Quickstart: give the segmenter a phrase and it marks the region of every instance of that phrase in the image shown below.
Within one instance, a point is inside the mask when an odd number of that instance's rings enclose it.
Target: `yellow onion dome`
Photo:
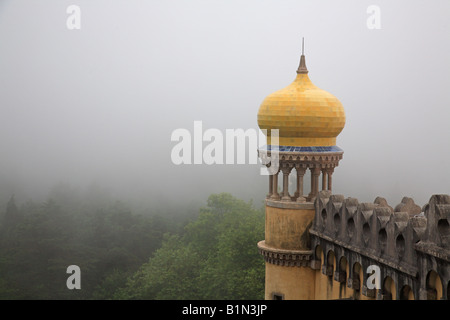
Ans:
[[[262,103],[258,112],[258,124],[261,129],[267,129],[267,144],[271,145],[270,133],[270,129],[279,129],[279,146],[296,146],[300,147],[315,146],[336,146],[336,138],[343,129],[345,125],[345,114],[344,109],[340,101],[333,95],[315,86],[309,78],[304,55],[302,54],[296,78],[290,85],[267,96]]]

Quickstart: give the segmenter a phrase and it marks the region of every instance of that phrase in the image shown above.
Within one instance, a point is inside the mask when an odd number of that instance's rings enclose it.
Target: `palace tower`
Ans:
[[[320,181],[322,190],[332,191],[332,175],[343,155],[343,151],[336,145],[336,138],[345,126],[345,115],[343,106],[335,96],[315,86],[309,78],[304,54],[302,53],[296,78],[290,85],[267,96],[261,104],[258,114],[258,124],[261,129],[266,129],[270,134],[270,129],[279,129],[279,146],[272,145],[272,136],[267,134],[267,146],[258,150],[259,155],[266,163],[270,157],[272,161],[278,161],[278,170],[269,176],[269,190],[266,201],[266,216],[265,239],[257,245],[266,259],[266,299],[280,298],[287,299],[314,299],[314,271],[309,266],[312,255],[308,232],[315,216],[314,201],[320,189]],[[289,194],[288,186],[289,175],[295,171],[297,189],[293,195]],[[309,171],[311,179],[310,192],[305,195],[303,179]],[[282,192],[278,193],[280,173],[282,177]]]
[[[303,51],[296,78],[290,85],[267,96],[263,101],[258,112],[258,125],[263,131],[267,130],[267,144],[258,150],[258,155],[268,168],[268,193],[265,200],[265,239],[256,244],[265,261],[265,299],[314,300],[321,299],[444,299],[449,296],[450,286],[450,195],[433,195],[428,204],[421,208],[410,198],[405,197],[395,209],[389,206],[384,198],[377,197],[373,203],[359,203],[357,199],[332,194],[332,175],[343,156],[343,150],[336,145],[336,138],[344,127],[346,118],[343,106],[335,96],[315,86],[309,78]],[[371,275],[368,270],[378,270],[375,287],[371,285]],[[289,188],[290,176],[294,181],[295,191]],[[304,186],[304,178],[310,176],[310,186]],[[273,134],[273,129],[278,129],[278,137]]]

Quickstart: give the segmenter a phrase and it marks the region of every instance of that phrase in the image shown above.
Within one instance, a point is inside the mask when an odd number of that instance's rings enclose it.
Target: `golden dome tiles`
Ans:
[[[345,124],[345,113],[342,105],[338,99],[331,94],[315,86],[310,80],[307,74],[298,74],[293,83],[286,87],[271,94],[265,98],[260,107],[258,114],[258,124],[261,129],[278,129],[280,136],[280,145],[286,145],[302,147],[307,146],[331,146],[335,144],[337,135],[341,132]]]

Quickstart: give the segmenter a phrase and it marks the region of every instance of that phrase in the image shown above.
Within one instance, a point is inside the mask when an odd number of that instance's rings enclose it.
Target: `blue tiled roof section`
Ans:
[[[271,150],[283,152],[341,152],[344,151],[340,148],[336,146],[312,146],[308,147],[286,146],[276,146],[266,145],[262,147],[259,149],[264,150]]]

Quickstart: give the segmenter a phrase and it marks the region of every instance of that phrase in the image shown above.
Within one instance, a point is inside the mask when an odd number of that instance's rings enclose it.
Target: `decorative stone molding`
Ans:
[[[446,299],[450,293],[450,231],[449,227],[450,217],[450,195],[433,195],[430,199],[429,203],[423,206],[423,212],[417,213],[417,207],[412,199],[404,197],[400,205],[389,207],[383,198],[377,197],[374,203],[360,203],[354,198],[345,198],[341,195],[332,195],[328,192],[323,191],[318,194],[314,203],[315,213],[313,224],[309,231],[313,253],[312,261],[320,261],[325,264],[322,270],[327,270],[326,257],[322,256],[316,256],[316,252],[326,252],[333,251],[336,256],[336,261],[344,257],[348,263],[350,270],[347,286],[351,288],[357,287],[354,281],[359,281],[352,276],[352,268],[356,262],[361,266],[362,274],[361,293],[371,298],[388,299],[393,296],[385,288],[372,292],[364,286],[368,276],[365,271],[369,265],[376,265],[380,267],[382,283],[386,277],[392,278],[395,284],[396,298],[400,299],[402,288],[408,286],[416,299],[431,299],[436,296],[435,292],[427,287],[428,276],[431,271],[435,272],[442,285],[442,298]],[[337,281],[342,279],[335,271],[334,279]],[[323,249],[319,251],[315,251],[318,246]],[[405,208],[409,211],[397,211]]]
[[[266,206],[278,208],[289,209],[313,210],[314,208],[314,203],[310,202],[292,202],[294,201],[289,202],[279,201],[270,199],[266,199]]]
[[[311,259],[312,253],[311,251],[293,250],[282,250],[266,246],[264,239],[257,244],[259,252],[264,258],[266,262],[276,265],[294,267],[292,266],[301,267],[309,267]]]
[[[308,167],[311,167],[311,165],[319,165],[318,167],[322,169],[328,168],[332,168],[337,167],[339,162],[343,157],[343,151],[339,152],[285,152],[280,151],[272,153],[277,154],[278,160],[281,162],[289,161],[295,163],[301,162],[302,163],[308,163]],[[270,159],[272,152],[267,150],[259,149],[258,152],[259,157],[266,163],[270,161]]]

